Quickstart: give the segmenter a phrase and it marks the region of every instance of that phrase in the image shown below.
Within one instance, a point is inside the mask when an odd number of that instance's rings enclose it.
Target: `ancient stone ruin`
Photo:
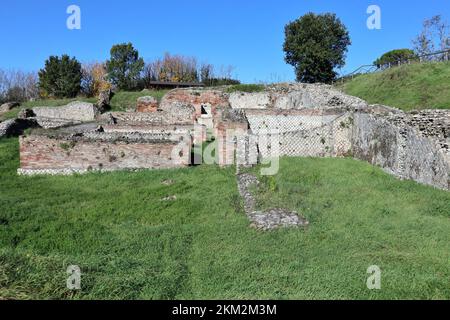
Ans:
[[[42,129],[35,130],[20,138],[21,164],[19,174],[61,174],[80,173],[96,170],[106,171],[169,168],[188,166],[193,163],[192,147],[202,143],[212,136],[217,140],[217,160],[219,165],[251,166],[266,158],[283,156],[298,157],[353,157],[381,167],[386,171],[402,179],[409,179],[449,191],[450,155],[450,112],[446,110],[426,110],[408,113],[382,105],[369,105],[363,100],[346,95],[326,85],[287,84],[267,85],[263,91],[254,93],[238,92],[229,93],[227,87],[208,89],[195,88],[171,90],[159,103],[151,97],[144,97],[137,100],[136,112],[112,112],[102,113],[95,105],[76,102],[60,108],[36,108],[27,111],[23,117],[36,122]],[[6,124],[0,123],[0,129]]]

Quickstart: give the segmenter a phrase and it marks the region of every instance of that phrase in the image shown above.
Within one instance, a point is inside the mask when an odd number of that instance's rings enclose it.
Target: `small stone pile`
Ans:
[[[293,212],[285,209],[278,208],[265,211],[255,211],[256,200],[249,189],[255,186],[258,186],[259,182],[256,176],[249,174],[243,173],[237,175],[239,193],[244,200],[244,208],[247,215],[251,222],[251,227],[261,230],[267,231],[276,229],[282,227],[305,227],[309,225],[309,222],[305,219],[299,216],[297,212]]]

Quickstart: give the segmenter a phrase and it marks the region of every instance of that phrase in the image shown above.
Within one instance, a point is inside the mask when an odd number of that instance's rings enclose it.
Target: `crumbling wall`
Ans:
[[[37,107],[32,109],[33,112],[39,125],[44,128],[55,128],[72,124],[94,121],[99,113],[97,107],[90,103],[87,103],[75,101],[65,106],[57,107]]]
[[[231,107],[235,109],[279,109],[283,110],[302,109],[318,109],[341,108],[346,108],[348,111],[367,107],[367,103],[361,99],[344,94],[329,85],[313,84],[287,83],[283,83],[265,86],[264,91],[251,93],[239,92],[232,93],[229,98]]]
[[[248,122],[244,114],[241,110],[221,109],[216,113],[215,120],[215,135],[217,142],[217,151],[218,165],[223,166],[231,165],[235,164],[236,154],[238,146],[238,139],[248,134]]]
[[[337,156],[343,156],[348,154],[351,149],[351,140],[352,114],[343,110],[318,110],[303,109],[301,110],[247,110],[246,115],[249,122],[252,133],[260,137],[266,136],[267,146],[260,146],[259,151],[263,157],[284,156],[316,157]],[[274,146],[273,143],[278,143],[278,146]]]
[[[0,123],[0,139],[1,137],[10,136],[16,136],[22,134],[25,130],[29,128],[36,127],[37,125],[36,121],[32,119],[11,119],[1,122]]]
[[[266,92],[247,93],[243,92],[237,92],[230,94],[229,100],[230,104],[233,109],[266,109],[272,107],[272,101],[270,93]]]
[[[246,165],[256,164],[259,157],[287,156],[314,157],[334,157],[354,155],[354,157],[382,167],[388,172],[400,178],[410,179],[444,189],[449,189],[450,148],[450,111],[440,110],[428,110],[406,114],[399,110],[379,105],[370,106],[360,99],[346,95],[326,85],[291,84],[267,85],[262,92],[251,93],[237,92],[229,94],[223,89],[178,89],[168,92],[157,109],[154,99],[145,100],[147,113],[113,112],[97,116],[95,107],[89,104],[76,103],[60,108],[37,108],[33,110],[39,123],[44,127],[96,120],[95,124],[59,129],[63,136],[37,135],[21,138],[21,149],[22,173],[46,171],[53,172],[85,171],[98,169],[109,170],[136,168],[158,168],[182,166],[189,164],[190,154],[187,149],[176,156],[168,154],[182,138],[187,148],[205,141],[207,129],[213,130],[218,145],[217,154],[220,165],[231,165],[235,163]],[[11,127],[11,123],[0,123],[0,133]]]
[[[142,124],[128,125],[124,125],[103,125],[102,128],[105,133],[121,133],[125,134],[130,133],[136,133],[157,135],[160,134],[168,135],[169,137],[173,137],[192,136],[194,144],[206,142],[207,138],[206,126],[198,125],[148,125]]]
[[[411,179],[421,183],[434,186],[443,189],[450,189],[449,181],[450,167],[450,159],[446,153],[438,144],[435,140],[429,137],[421,135],[415,128],[398,122],[398,115],[397,122],[387,116],[359,112],[355,114],[353,138],[353,154],[355,158],[367,161],[372,164],[380,166],[386,171],[402,179]]]
[[[186,107],[182,110],[178,112],[171,113],[162,111],[158,112],[150,113],[121,112],[113,112],[106,114],[102,115],[101,122],[109,122],[110,124],[125,125],[154,125],[158,126],[167,125],[194,125],[195,120],[194,117],[194,110]]]
[[[163,110],[173,110],[173,106],[186,105],[190,105],[194,107],[195,111],[196,118],[199,118],[202,114],[202,107],[206,106],[213,109],[212,112],[214,113],[215,108],[225,108],[229,107],[228,94],[221,90],[207,89],[200,89],[202,88],[195,89],[190,88],[186,89],[176,89],[169,92],[164,96],[159,107]]]
[[[24,136],[20,138],[20,168],[17,173],[26,175],[41,174],[63,174],[82,173],[95,170],[108,171],[130,169],[153,169],[174,168],[188,166],[190,161],[191,140],[187,139],[183,141],[170,140],[169,137],[156,137],[148,135],[140,135],[136,134],[127,136],[101,133],[87,133],[80,137],[67,137],[36,135]]]

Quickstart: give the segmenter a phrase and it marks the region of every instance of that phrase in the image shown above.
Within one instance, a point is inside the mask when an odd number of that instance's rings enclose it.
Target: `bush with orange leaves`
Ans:
[[[82,81],[82,93],[89,97],[94,97],[98,96],[100,92],[111,89],[111,83],[106,80],[106,68],[104,63],[93,62],[82,65],[82,72],[83,76]]]

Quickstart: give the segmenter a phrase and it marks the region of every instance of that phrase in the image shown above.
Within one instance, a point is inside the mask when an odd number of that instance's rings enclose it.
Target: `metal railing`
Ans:
[[[353,79],[359,75],[378,72],[378,71],[382,71],[403,65],[408,64],[418,63],[437,62],[446,62],[450,61],[450,50],[445,50],[428,54],[412,57],[408,59],[400,59],[396,61],[383,65],[378,65],[374,64],[361,66],[354,71],[348,74],[342,76],[335,80],[334,83],[343,83],[348,80]]]

